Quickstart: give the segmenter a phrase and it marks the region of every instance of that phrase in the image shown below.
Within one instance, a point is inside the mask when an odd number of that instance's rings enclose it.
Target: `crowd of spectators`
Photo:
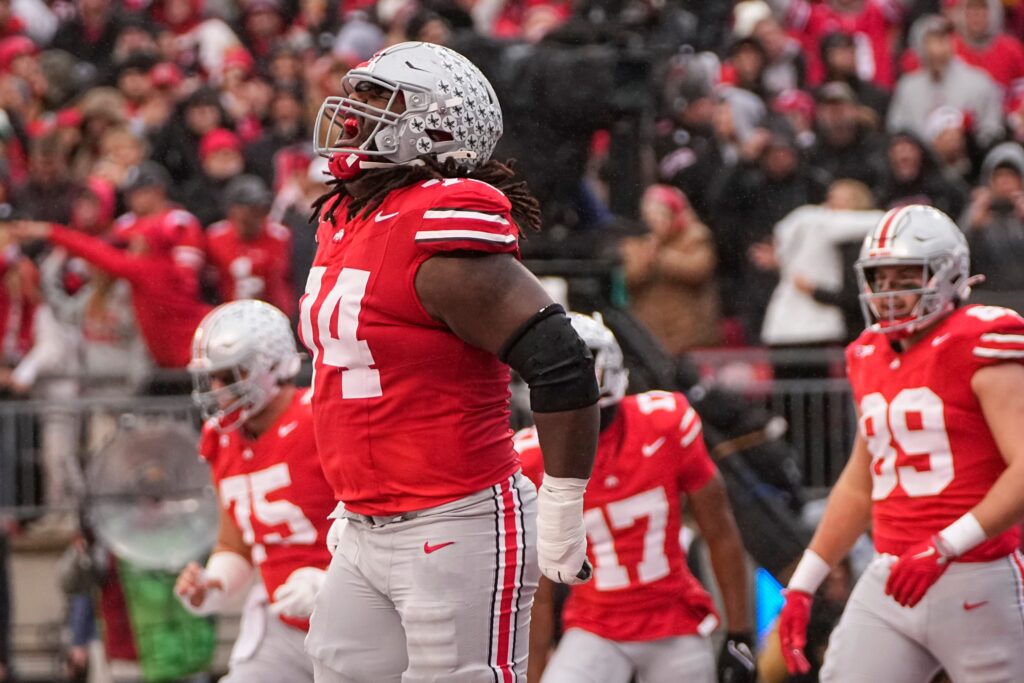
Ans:
[[[858,334],[861,325],[850,264],[880,211],[910,203],[934,204],[958,221],[971,246],[974,268],[988,277],[982,297],[1013,304],[1024,287],[1024,3],[1008,0],[743,0],[739,2],[605,0],[0,0],[0,296],[0,395],[48,398],[118,395],[167,389],[159,369],[182,369],[194,325],[216,302],[262,297],[294,316],[315,248],[309,210],[326,188],[327,163],[312,153],[311,126],[323,97],[337,94],[342,74],[384,46],[408,39],[446,44],[472,58],[492,81],[502,105],[505,132],[495,156],[512,157],[542,203],[545,229],[522,243],[526,258],[594,258],[618,265],[632,310],[671,355],[717,346],[837,347]],[[56,410],[39,418],[49,504],[74,497],[80,484],[64,461],[84,426]],[[111,429],[103,423],[86,425],[93,446]]]
[[[23,395],[54,369],[98,376],[136,390],[147,367],[180,368],[186,359],[187,328],[219,300],[263,297],[293,314],[313,252],[308,213],[326,178],[324,164],[311,153],[310,125],[324,96],[336,93],[340,75],[385,45],[410,38],[442,42],[473,57],[493,82],[504,107],[506,133],[496,154],[514,158],[544,207],[545,233],[525,241],[527,257],[609,258],[620,262],[634,310],[673,355],[714,345],[842,344],[858,331],[848,314],[854,294],[843,276],[872,212],[830,232],[830,211],[879,209],[915,202],[931,203],[960,220],[992,290],[1021,290],[1024,147],[1024,9],[994,0],[745,0],[735,3],[514,0],[363,0],[208,0],[0,1],[0,219],[53,223],[58,227],[0,231],[3,286],[0,290],[0,389]],[[790,304],[827,322],[779,330]]]

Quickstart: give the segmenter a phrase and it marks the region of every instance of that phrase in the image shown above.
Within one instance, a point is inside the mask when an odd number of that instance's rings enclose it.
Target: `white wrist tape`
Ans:
[[[542,486],[551,497],[558,502],[569,502],[573,503],[582,501],[589,479],[567,478],[563,478],[553,477],[545,474],[542,480]]]
[[[788,584],[788,589],[801,591],[813,595],[831,572],[831,568],[827,562],[812,550],[806,549]]]
[[[216,581],[220,587],[206,587],[202,602],[197,605],[192,604],[192,592],[177,596],[187,611],[195,615],[206,616],[222,612],[228,602],[238,597],[249,585],[253,571],[252,565],[242,555],[229,551],[220,551],[212,554],[200,574],[198,581],[201,585],[208,586],[209,582]]]
[[[958,557],[986,540],[987,535],[975,516],[969,511],[937,534],[952,553],[950,557]]]
[[[562,478],[545,476],[538,492],[537,542],[538,560],[542,573],[553,580],[565,583],[583,582],[574,578],[582,568],[586,559],[586,532],[583,522],[583,499],[588,479]]]

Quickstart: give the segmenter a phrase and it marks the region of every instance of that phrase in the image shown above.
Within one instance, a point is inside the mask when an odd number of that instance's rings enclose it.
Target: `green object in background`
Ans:
[[[625,310],[629,304],[628,287],[626,283],[624,271],[622,266],[615,266],[611,274],[611,283],[610,302],[613,307]]]
[[[170,572],[137,568],[127,561],[118,559],[118,569],[144,680],[150,683],[173,681],[195,673],[207,670],[212,661],[216,642],[216,630],[213,619],[191,615],[180,603],[173,593],[176,575]]]

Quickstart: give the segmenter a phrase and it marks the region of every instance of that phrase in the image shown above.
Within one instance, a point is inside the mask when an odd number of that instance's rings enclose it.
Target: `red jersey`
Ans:
[[[841,12],[835,9],[829,1],[814,3],[803,0],[789,0],[785,23],[802,43],[808,64],[808,82],[812,85],[820,85],[824,76],[824,67],[821,61],[819,44],[822,38],[833,32],[841,32],[853,36],[856,54],[857,74],[862,80],[871,81],[887,90],[891,89],[894,83],[893,55],[890,46],[890,29],[898,28],[903,18],[903,11],[899,0],[862,0],[860,12]]]
[[[244,240],[228,219],[210,225],[207,234],[207,253],[211,266],[216,270],[218,287],[223,302],[241,299],[258,299],[271,303],[291,317],[295,307],[295,297],[291,283],[291,233],[285,226],[268,220],[259,236],[251,240]]]
[[[23,257],[16,247],[0,250],[0,367],[16,365],[26,355],[33,345],[33,323],[38,302],[40,295],[38,291],[38,272],[30,259]]]
[[[859,412],[859,431],[871,454],[873,536],[877,552],[899,555],[912,546],[931,537],[970,510],[985,496],[1006,466],[971,387],[971,377],[978,368],[1005,362],[1024,362],[1024,320],[1016,312],[1001,307],[972,305],[955,310],[908,350],[897,354],[883,334],[866,331],[846,349],[848,375]],[[988,561],[1010,553],[1019,545],[1019,531],[1017,527],[991,538],[962,556],[962,561]]]
[[[209,464],[221,505],[231,513],[246,543],[251,547],[253,563],[258,567],[268,594],[272,596],[296,569],[307,567],[326,569],[332,558],[325,542],[332,520],[327,518],[336,505],[333,494],[324,476],[316,450],[309,390],[298,390],[291,405],[263,434],[251,441],[241,429],[221,434],[210,421],[204,426],[200,443],[200,454]],[[288,623],[308,630],[308,621],[281,617]]]
[[[118,249],[95,237],[58,225],[53,225],[50,241],[116,277],[125,279],[132,285],[132,304],[139,331],[155,363],[163,368],[184,368],[190,360],[191,342],[196,328],[211,307],[200,300],[196,282],[182,271],[166,254],[132,254]]]
[[[565,628],[577,627],[614,641],[645,641],[696,633],[707,634],[719,624],[711,599],[687,567],[685,553],[680,543],[681,495],[702,488],[717,472],[703,442],[701,420],[682,394],[654,391],[624,398],[612,423],[601,432],[592,474],[584,499],[584,517],[588,540],[588,556],[595,570],[592,582],[573,587],[562,615]],[[523,471],[539,488],[543,477],[543,460],[535,428],[526,429],[516,435],[515,444],[523,463]]]
[[[198,291],[201,272],[206,259],[206,238],[201,224],[197,218],[187,211],[178,207],[172,207],[150,216],[140,217],[132,213],[126,213],[116,220],[113,227],[113,237],[126,240],[136,233],[155,233],[173,238],[173,244],[169,245],[171,255],[175,264],[181,271],[184,279],[194,279],[194,285]]]
[[[433,255],[450,251],[518,254],[518,230],[510,215],[510,202],[500,191],[485,183],[464,178],[419,182],[389,193],[377,211],[347,218],[347,200],[336,210],[337,225],[322,219],[317,231],[318,248],[300,304],[301,337],[313,356],[314,415],[320,456],[337,498],[358,514],[386,515],[436,506],[487,488],[512,475],[519,468],[509,431],[509,368],[492,354],[466,343],[423,310],[413,283],[419,266]]]

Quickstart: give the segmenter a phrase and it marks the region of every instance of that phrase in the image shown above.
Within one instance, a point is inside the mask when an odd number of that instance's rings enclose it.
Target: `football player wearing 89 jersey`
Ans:
[[[925,683],[942,667],[953,681],[1024,681],[1024,560],[1019,551],[1018,525],[1024,513],[1024,319],[1008,308],[964,305],[970,293],[969,254],[965,238],[948,216],[930,207],[915,205],[889,211],[865,240],[857,266],[867,330],[847,348],[848,374],[860,419],[851,457],[832,491],[821,523],[790,581],[779,627],[783,655],[791,672],[805,672],[810,666],[803,653],[812,594],[870,524],[878,556],[862,575],[828,644],[821,681]]]
[[[601,389],[601,432],[591,482],[584,499],[584,516],[595,580],[572,588],[561,618],[566,631],[549,663],[544,664],[553,634],[552,583],[542,580],[534,607],[530,680],[554,683],[627,683],[634,676],[642,683],[689,681],[697,683],[752,683],[756,678],[747,604],[747,580],[743,548],[721,480],[704,444],[701,420],[682,394],[659,391],[624,397],[627,377],[619,344],[597,314],[593,317],[572,313],[572,323],[593,352]],[[689,571],[679,537],[684,496],[707,543],[726,612],[729,633],[717,667],[709,636],[720,623],[709,595]],[[542,451],[535,428],[519,431],[515,439],[525,473],[538,485],[544,478]]]
[[[310,613],[331,556],[326,546],[334,498],[317,458],[308,390],[298,390],[292,382],[300,364],[289,319],[281,311],[262,301],[240,300],[219,306],[205,317],[195,333],[190,366],[196,389],[193,396],[208,419],[201,436],[200,454],[210,466],[222,512],[217,546],[203,569],[193,562],[180,573],[175,590],[188,610],[203,614],[215,613],[249,586],[255,564],[263,584],[250,594],[225,681],[236,683],[313,680],[313,666],[303,647]]]
[[[469,60],[444,47],[423,43],[401,43],[383,51],[345,75],[342,96],[327,98],[320,111],[315,139],[336,181],[319,203],[318,248],[300,304],[302,338],[314,357],[313,408],[317,442],[325,473],[340,504],[334,516],[345,523],[313,616],[306,646],[314,660],[317,682],[519,682],[525,678],[530,607],[539,571],[562,582],[588,579],[581,503],[596,446],[598,415],[593,359],[562,310],[517,259],[519,227],[540,227],[537,203],[508,167],[488,158],[501,132],[501,111],[490,84]],[[509,365],[527,381],[551,479],[538,491],[521,475],[509,428]]]

